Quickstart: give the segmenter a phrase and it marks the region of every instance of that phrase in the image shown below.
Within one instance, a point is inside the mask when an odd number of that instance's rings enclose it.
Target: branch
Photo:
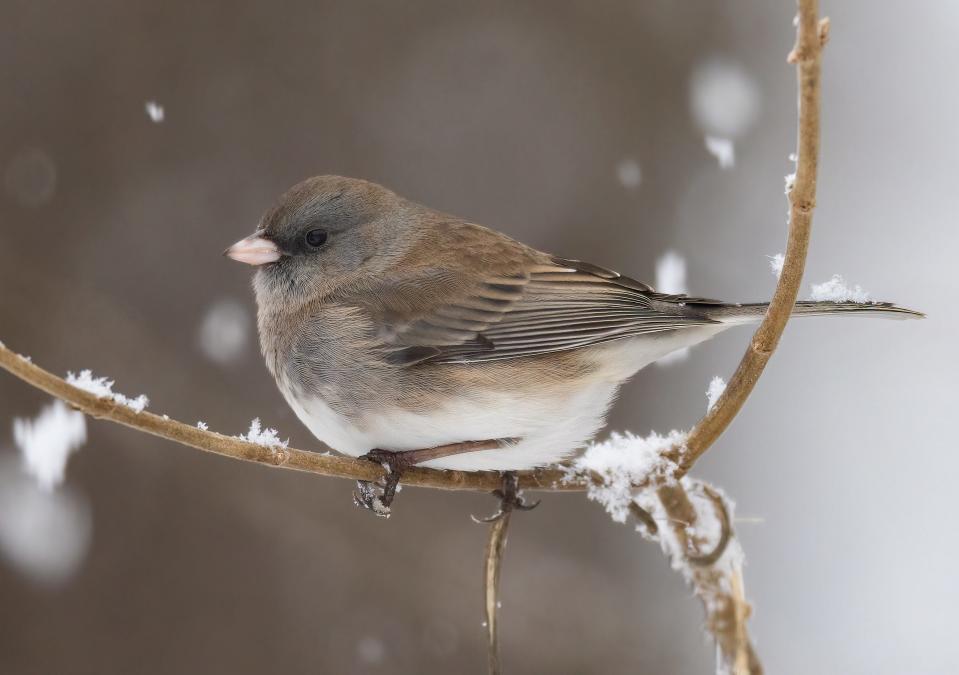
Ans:
[[[484,564],[485,625],[487,633],[488,659],[488,671],[490,675],[498,675],[502,672],[499,654],[498,637],[498,623],[497,618],[499,602],[499,584],[503,554],[506,542],[511,512],[506,510],[490,524]]]
[[[384,468],[369,461],[322,453],[331,449],[324,445],[316,452],[276,446],[265,446],[206,430],[145,411],[137,412],[108,398],[102,398],[70,384],[19,355],[0,343],[0,367],[34,387],[64,401],[93,418],[106,420],[210,453],[269,466],[331,477],[370,481],[375,481],[384,475]],[[449,471],[413,467],[403,473],[402,484],[441,489],[492,492],[502,485],[500,473]],[[518,472],[520,490],[583,491],[588,486],[586,481],[564,481],[565,472],[557,468]]]
[[[691,431],[684,449],[673,449],[680,476],[685,475],[697,460],[708,450],[734,419],[749,396],[778,344],[790,316],[799,291],[808,250],[813,211],[815,206],[820,137],[820,72],[822,47],[828,37],[829,19],[818,20],[818,0],[798,0],[799,20],[796,46],[788,56],[788,62],[797,64],[799,95],[799,116],[797,150],[797,169],[792,187],[788,194],[790,204],[789,227],[784,264],[773,298],[740,363],[723,393],[708,412]]]
[[[666,533],[658,535],[665,548],[670,549],[675,565],[686,570],[687,578],[704,605],[707,616],[707,629],[715,640],[724,664],[737,675],[759,675],[763,668],[749,640],[746,623],[751,611],[744,598],[741,570],[736,556],[723,563],[723,553],[731,545],[732,533],[727,506],[719,495],[703,484],[699,487],[708,496],[721,520],[721,536],[713,553],[700,554],[702,539],[696,536],[698,521],[702,520],[687,491],[688,482],[681,478],[727,428],[743,406],[776,348],[796,301],[807,255],[815,200],[820,138],[820,74],[822,49],[828,37],[829,19],[818,20],[818,0],[798,0],[799,14],[797,41],[787,60],[796,64],[799,93],[798,155],[796,176],[788,193],[790,205],[789,228],[784,265],[775,293],[765,316],[724,392],[688,436],[684,448],[672,448],[665,454],[678,464],[678,483],[659,487],[656,493],[656,504],[672,527],[673,547],[668,546]],[[632,512],[639,515],[650,533],[648,513],[640,507]]]

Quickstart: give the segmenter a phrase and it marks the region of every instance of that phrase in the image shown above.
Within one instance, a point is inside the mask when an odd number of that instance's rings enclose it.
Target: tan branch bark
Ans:
[[[816,194],[820,138],[820,77],[822,48],[828,39],[829,21],[818,19],[818,0],[798,0],[799,13],[796,45],[787,58],[788,62],[797,64],[799,114],[796,175],[788,194],[790,205],[789,229],[784,265],[775,293],[763,321],[754,334],[748,348],[723,394],[689,434],[685,448],[669,451],[678,466],[678,476],[682,477],[727,428],[743,406],[776,348],[796,301],[805,266]],[[677,484],[659,487],[656,496],[683,554],[690,564],[689,580],[707,611],[707,629],[713,637],[727,666],[737,675],[760,675],[762,667],[748,637],[746,622],[750,612],[744,597],[741,573],[738,567],[718,566],[720,547],[728,546],[732,531],[722,499],[712,499],[723,515],[723,541],[717,544],[718,556],[696,553],[701,543],[690,537],[700,517],[681,481]]]
[[[322,445],[315,451],[278,447],[268,447],[206,430],[145,411],[139,413],[108,398],[101,398],[76,387],[20,356],[0,343],[0,366],[30,385],[66,402],[91,417],[110,421],[204,451],[239,460],[331,477],[373,481],[385,474],[383,468],[371,462],[324,453],[331,449]],[[501,486],[501,475],[495,472],[469,472],[436,470],[414,467],[404,472],[402,482],[407,485],[452,490],[493,491]],[[581,491],[586,489],[586,481],[564,482],[565,472],[556,469],[519,472],[519,488],[528,490]]]
[[[485,623],[487,634],[488,658],[488,671],[490,675],[499,675],[502,671],[499,653],[497,614],[499,606],[499,584],[503,555],[505,547],[511,514],[508,510],[503,512],[501,516],[490,524],[484,564]]]
[[[675,451],[681,475],[685,474],[725,430],[736,416],[749,396],[778,344],[793,309],[803,276],[815,204],[820,142],[820,73],[822,48],[828,36],[829,19],[818,20],[818,0],[798,0],[799,18],[796,47],[789,53],[788,62],[797,64],[799,96],[799,115],[797,149],[797,169],[793,185],[788,195],[790,204],[789,228],[784,264],[774,295],[762,322],[755,332],[745,354],[723,393],[709,411],[690,432],[685,449]]]

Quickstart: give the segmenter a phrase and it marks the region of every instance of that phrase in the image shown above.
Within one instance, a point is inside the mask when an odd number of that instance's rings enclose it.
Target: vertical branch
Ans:
[[[818,0],[798,0],[797,42],[786,60],[797,65],[799,119],[797,145],[797,170],[788,191],[790,205],[789,228],[783,271],[768,310],[725,391],[703,419],[690,432],[684,449],[679,455],[677,476],[684,476],[696,461],[728,427],[750,394],[777,346],[796,300],[804,271],[816,194],[820,139],[821,53],[829,33],[829,20],[818,18]],[[724,666],[737,675],[760,675],[762,667],[748,637],[746,622],[751,611],[744,597],[741,569],[741,551],[733,536],[728,508],[722,497],[708,486],[682,478],[678,483],[659,487],[654,494],[637,496],[653,503],[645,505],[671,525],[661,529],[658,536],[664,548],[672,557],[674,566],[683,571],[705,607],[707,629],[715,640]],[[701,553],[710,540],[703,530],[704,509],[711,505],[722,528],[712,552]],[[689,491],[694,487],[707,497],[707,503],[698,509]]]
[[[497,613],[499,602],[499,582],[503,556],[511,514],[510,510],[506,510],[490,524],[485,558],[484,575],[485,610],[485,624],[487,631],[487,636],[489,671],[490,675],[500,675],[501,667],[499,655]]]
[[[765,316],[724,392],[707,414],[690,432],[685,450],[679,458],[680,474],[684,474],[726,429],[741,409],[775,350],[794,306],[802,279],[809,242],[813,211],[815,206],[820,140],[820,77],[822,48],[828,38],[829,20],[818,20],[818,0],[798,0],[799,15],[797,41],[787,60],[797,65],[799,112],[797,147],[797,171],[788,195],[790,206],[789,229],[783,269],[773,297]]]

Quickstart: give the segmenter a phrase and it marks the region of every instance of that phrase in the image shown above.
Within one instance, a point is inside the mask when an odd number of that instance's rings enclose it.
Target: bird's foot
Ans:
[[[379,516],[388,518],[391,514],[391,505],[396,493],[399,489],[399,481],[406,470],[421,463],[459,454],[501,448],[517,439],[507,438],[476,441],[465,441],[428,448],[395,452],[381,449],[373,449],[361,457],[382,466],[386,471],[385,475],[376,482],[366,481],[357,481],[357,489],[353,494],[354,504],[367,509]]]
[[[391,505],[399,486],[399,482],[404,471],[411,466],[407,453],[373,449],[360,458],[381,465],[387,472],[376,482],[359,480],[355,483],[357,489],[353,494],[353,500],[355,505],[369,510],[379,517],[389,518],[391,514]]]
[[[498,511],[491,516],[481,519],[471,516],[475,523],[491,523],[501,519],[514,510],[529,511],[535,508],[540,504],[540,500],[530,503],[525,502],[518,488],[518,478],[514,472],[503,472],[502,477],[503,481],[501,489],[496,490],[491,493],[500,500]]]

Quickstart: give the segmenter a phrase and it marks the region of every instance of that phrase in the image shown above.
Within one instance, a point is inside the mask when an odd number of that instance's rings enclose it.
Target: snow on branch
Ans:
[[[94,377],[91,370],[83,370],[77,375],[68,371],[66,381],[73,386],[93,394],[98,397],[112,400],[119,404],[124,405],[138,413],[143,411],[149,405],[149,398],[143,394],[130,398],[120,393],[113,392],[114,381],[109,380],[105,377]]]

